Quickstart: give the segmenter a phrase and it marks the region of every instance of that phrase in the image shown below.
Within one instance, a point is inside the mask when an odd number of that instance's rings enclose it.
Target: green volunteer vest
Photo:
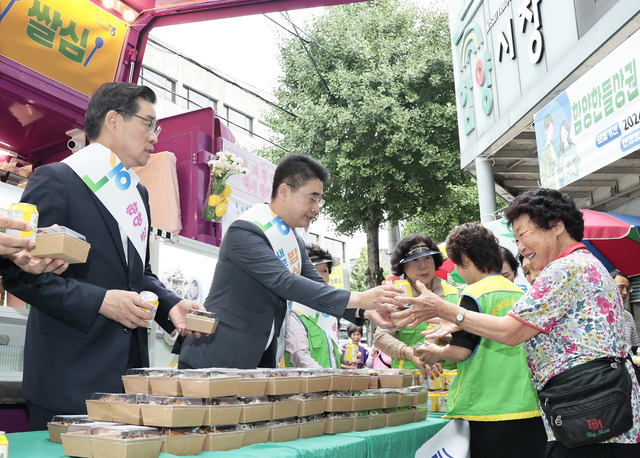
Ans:
[[[531,381],[531,374],[526,362],[525,352],[522,345],[508,346],[482,337],[480,342],[473,353],[464,361],[457,363],[458,372],[449,390],[447,414],[443,418],[460,418],[476,421],[500,421],[531,418],[540,416],[539,400]],[[524,294],[517,286],[499,274],[487,276],[464,289],[461,296],[470,296],[476,301],[482,313],[501,317],[507,315],[516,301]]]
[[[427,329],[428,323],[423,323],[412,329],[407,327],[395,332],[394,336],[395,338],[412,347],[415,345],[424,341],[424,336],[420,333]],[[458,290],[444,281],[441,283],[444,290],[444,299],[449,302],[457,305],[459,301]],[[416,369],[415,365],[412,361],[402,359],[392,358],[391,365],[392,368]],[[446,363],[454,368],[455,364]]]
[[[311,357],[323,368],[331,368],[331,362],[329,352],[332,345],[337,364],[340,365],[341,357],[339,348],[314,321],[305,315],[296,312],[296,314],[306,329]],[[284,356],[285,360],[285,367],[294,367],[290,360],[290,356],[289,352],[285,352]]]

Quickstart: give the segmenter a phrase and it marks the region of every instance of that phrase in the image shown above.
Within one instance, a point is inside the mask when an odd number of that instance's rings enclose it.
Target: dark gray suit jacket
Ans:
[[[186,338],[180,352],[180,362],[194,368],[213,367],[256,368],[262,359],[274,319],[276,339],[287,309],[285,300],[292,300],[337,317],[342,317],[350,296],[350,291],[337,289],[325,283],[307,256],[303,240],[296,235],[302,257],[302,270],[300,275],[292,274],[278,258],[266,236],[255,224],[237,219],[228,229],[223,239],[210,291],[204,305],[208,310],[216,313],[220,322],[214,334],[200,339]]]
[[[63,275],[46,274],[34,275],[25,273],[12,264],[4,264],[0,271],[5,289],[31,305],[27,326],[24,363],[23,390],[26,398],[41,407],[63,413],[81,413],[85,411],[85,401],[94,392],[120,392],[122,388],[121,375],[127,371],[131,348],[139,350],[139,362],[148,366],[147,329],[140,329],[134,332],[98,313],[107,290],[154,291],[159,297],[160,304],[155,320],[169,332],[174,329],[168,317],[169,309],[181,299],[165,288],[152,273],[147,260],[143,263],[130,241],[127,264],[117,222],[97,198],[70,167],[62,162],[39,167],[29,180],[21,201],[37,205],[40,219],[39,226],[43,227],[58,224],[84,234],[91,246],[86,264],[72,264]],[[146,189],[140,184],[138,188],[149,216],[148,195]]]

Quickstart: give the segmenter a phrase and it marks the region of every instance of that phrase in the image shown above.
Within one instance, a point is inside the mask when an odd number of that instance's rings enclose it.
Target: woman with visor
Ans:
[[[443,263],[443,256],[433,240],[427,234],[412,234],[403,238],[397,245],[391,257],[392,274],[408,282],[411,290],[411,296],[416,297],[420,295],[416,287],[416,281],[420,281],[431,291],[435,294],[454,304],[458,303],[458,292],[456,288],[444,282],[434,274]],[[375,348],[392,357],[392,368],[420,369],[425,377],[429,375],[430,370],[414,353],[413,345],[424,343],[424,336],[420,333],[427,329],[427,323],[422,323],[417,327],[412,329],[407,327],[395,330],[378,329],[374,335]]]

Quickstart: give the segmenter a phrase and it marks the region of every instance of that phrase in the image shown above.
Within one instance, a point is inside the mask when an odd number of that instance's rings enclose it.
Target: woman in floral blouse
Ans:
[[[421,297],[406,300],[414,305],[409,312],[399,312],[396,317],[415,319],[415,323],[438,316],[469,332],[509,345],[524,344],[535,389],[539,390],[553,377],[575,366],[602,357],[625,357],[627,352],[623,340],[623,303],[617,287],[605,268],[582,244],[584,225],[582,215],[568,195],[552,189],[535,189],[516,197],[506,210],[506,218],[512,226],[519,251],[541,272],[535,283],[523,298],[516,302],[508,316],[496,317],[464,310],[444,301],[421,287]],[[546,457],[639,457],[640,451],[640,389],[630,361],[626,362],[632,381],[631,401],[634,414],[633,426],[627,432],[603,442],[571,448],[566,447],[556,440],[544,415],[548,439]],[[449,332],[453,326],[445,326]]]

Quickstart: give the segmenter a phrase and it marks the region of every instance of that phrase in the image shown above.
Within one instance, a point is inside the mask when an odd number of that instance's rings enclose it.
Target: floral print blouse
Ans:
[[[550,378],[572,367],[597,358],[609,356],[626,356],[627,350],[623,341],[623,304],[616,285],[604,266],[586,248],[583,243],[570,246],[542,270],[535,283],[523,298],[515,303],[509,315],[528,325],[537,329],[541,332],[523,344],[525,349],[534,387],[539,391]],[[640,410],[640,385],[633,383],[632,402],[634,413],[634,426],[630,431],[606,442],[635,442],[639,440]],[[553,440],[553,435],[545,418],[545,425],[549,439]],[[635,382],[635,374],[628,361],[626,366]]]

